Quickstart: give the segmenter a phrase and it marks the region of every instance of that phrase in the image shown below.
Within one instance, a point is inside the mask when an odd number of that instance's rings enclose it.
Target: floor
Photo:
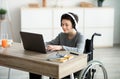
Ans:
[[[119,69],[120,65],[120,45],[116,45],[118,46],[115,46],[111,48],[95,48],[94,53],[94,60],[98,60],[101,61],[104,65],[107,71],[108,75],[108,79],[120,79],[120,67]],[[21,71],[13,69],[11,69],[10,78],[11,79],[29,79],[28,72]],[[9,68],[4,67],[0,66],[0,79],[8,79],[8,72]],[[48,77],[43,77],[43,79],[48,79]],[[101,79],[105,79],[103,78],[98,78]]]
[[[108,79],[120,79],[120,67],[119,69],[120,65],[120,45],[116,45],[118,46],[114,46],[113,48],[108,48],[96,49],[94,53],[94,60],[98,60],[102,62],[104,65],[107,71],[108,75]]]

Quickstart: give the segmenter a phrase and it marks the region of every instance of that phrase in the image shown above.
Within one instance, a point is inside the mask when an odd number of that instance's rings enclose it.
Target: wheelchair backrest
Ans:
[[[84,53],[87,53],[85,54],[92,52],[93,50],[93,43],[90,39],[86,39],[85,44]]]

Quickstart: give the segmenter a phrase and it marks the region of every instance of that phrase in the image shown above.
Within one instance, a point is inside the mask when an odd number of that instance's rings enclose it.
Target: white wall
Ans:
[[[114,24],[115,22],[114,31],[114,43],[118,44],[119,42],[120,44],[120,7],[119,2],[120,4],[120,0],[111,0],[110,5],[111,3],[111,6],[115,8],[115,19]]]
[[[35,2],[39,2],[41,6],[42,1],[40,0],[7,0],[8,2],[7,1],[8,5],[10,14],[12,23],[13,24],[13,28],[15,36],[15,41],[20,42],[20,37],[19,32],[21,27],[19,26],[21,26],[20,23],[20,8],[27,5],[29,3]],[[119,19],[120,15],[120,9],[119,11],[120,5],[119,6],[120,0],[105,0],[103,6],[107,6],[114,7],[115,9],[115,20],[114,35],[114,43],[120,43],[120,34],[119,36],[120,32],[120,25],[119,27],[120,23],[120,17]],[[56,6],[57,3],[57,6],[68,7],[75,6],[80,5],[78,4],[82,1],[88,1],[94,3],[96,6],[96,1],[98,0],[47,0],[47,5],[48,7],[52,6]],[[56,2],[57,1],[59,2]]]

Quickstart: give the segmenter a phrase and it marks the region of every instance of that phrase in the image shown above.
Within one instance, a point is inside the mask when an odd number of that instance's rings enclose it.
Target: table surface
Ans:
[[[86,67],[87,63],[87,56],[86,54],[74,55],[73,56],[75,57],[63,63],[57,62],[48,61],[47,59],[52,55],[54,55],[58,52],[53,52],[48,54],[44,54],[37,52],[32,51],[24,50],[23,45],[20,43],[13,43],[13,45],[11,47],[5,48],[0,47],[0,65],[3,66],[12,68],[25,71],[30,72],[37,74],[49,76],[57,79],[60,79],[64,77],[82,69],[85,67]],[[64,54],[69,54],[69,52],[65,51],[57,51],[61,54],[66,53]]]

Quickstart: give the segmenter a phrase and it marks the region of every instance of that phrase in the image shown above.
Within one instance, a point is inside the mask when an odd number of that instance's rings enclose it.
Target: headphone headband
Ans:
[[[65,13],[68,15],[74,20],[75,24],[75,26],[77,26],[77,22],[75,18],[72,14],[68,13]]]

